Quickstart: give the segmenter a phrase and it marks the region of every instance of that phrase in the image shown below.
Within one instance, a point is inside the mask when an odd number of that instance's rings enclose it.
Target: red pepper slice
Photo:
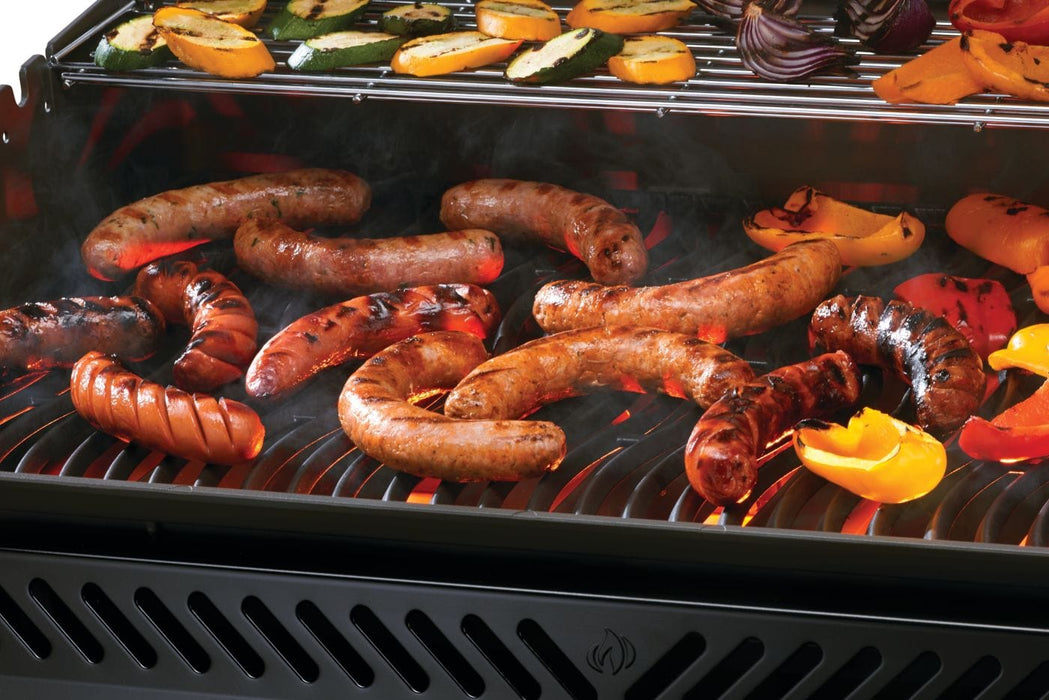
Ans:
[[[984,359],[992,352],[1004,347],[1017,328],[1017,318],[1009,296],[1003,285],[995,280],[957,277],[939,273],[929,273],[912,278],[898,285],[894,290],[896,297],[944,318],[968,339],[974,350]]]
[[[1049,0],[951,0],[948,9],[948,16],[952,24],[961,31],[984,30],[998,33],[1008,41],[1021,41],[1034,44],[1049,44]]]
[[[1049,456],[1049,380],[1028,398],[1007,409],[990,421],[974,416],[965,423],[959,435],[959,445],[966,454],[976,459],[1011,462],[1039,458]]]

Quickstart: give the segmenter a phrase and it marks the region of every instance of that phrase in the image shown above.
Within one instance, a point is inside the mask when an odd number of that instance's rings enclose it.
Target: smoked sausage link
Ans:
[[[425,410],[408,403],[453,386],[488,356],[480,339],[470,333],[450,331],[438,331],[414,336],[389,347],[373,356],[346,381],[337,405],[342,428],[363,452],[391,467],[422,477],[434,477],[451,481],[515,481],[539,475],[556,467],[565,456],[565,434],[550,422],[507,420],[460,420]]]
[[[752,382],[731,390],[707,409],[696,425],[687,443],[685,457],[686,473],[693,488],[709,501],[718,505],[730,505],[746,497],[757,482],[758,460],[768,445],[790,430],[802,419],[827,418],[852,405],[860,398],[861,374],[855,362],[845,352],[835,352],[774,370]]]
[[[460,184],[446,191],[442,197],[440,219],[449,228],[480,228],[490,230],[503,237],[533,240],[570,253],[585,263],[595,281],[604,285],[636,283],[645,273],[649,261],[641,232],[620,210],[600,198],[551,184],[507,179],[483,179]]]
[[[95,428],[113,436],[174,456],[216,464],[232,464],[255,458],[261,449],[265,433],[259,416],[248,407],[238,402],[202,394],[193,394],[145,380],[124,368],[111,357],[98,352],[90,352],[75,363],[71,378],[71,397],[75,410]]]
[[[90,232],[80,250],[89,273],[101,280],[115,280],[153,260],[180,252],[214,239],[229,238],[244,220],[258,217],[278,219],[292,226],[346,225],[356,222],[370,206],[371,188],[359,177],[346,171],[322,169],[299,169],[280,173],[264,174],[162,192],[117,209]]]
[[[902,301],[886,302],[877,297],[861,296],[850,298],[838,295],[820,304],[813,313],[810,325],[810,335],[816,348],[827,351],[842,350],[848,353],[860,364],[876,365],[892,372],[911,385],[917,420],[922,428],[941,438],[959,428],[978,408],[983,396],[986,379],[981,358],[971,347],[967,339],[945,319]]]

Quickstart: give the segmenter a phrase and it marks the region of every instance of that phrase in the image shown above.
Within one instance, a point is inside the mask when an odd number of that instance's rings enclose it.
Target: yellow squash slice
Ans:
[[[254,27],[262,17],[267,5],[267,0],[180,0],[175,7],[196,9],[214,15],[224,21],[231,22],[247,28]]]
[[[562,34],[560,18],[550,7],[540,0],[480,0],[475,7],[477,27],[483,33],[494,37],[532,41],[546,41]]]
[[[650,33],[672,28],[696,6],[689,0],[581,0],[567,15],[567,23],[573,28],[591,27],[615,34],[627,34]]]
[[[210,14],[187,8],[163,7],[154,14],[154,24],[176,57],[190,67],[223,77],[238,78],[253,77],[275,68],[274,60],[261,40],[252,32],[238,25],[220,20]]]
[[[483,66],[505,60],[521,45],[522,41],[495,38],[476,31],[461,31],[417,38],[402,45],[391,61],[391,66],[395,72],[423,77],[440,75]]]
[[[684,43],[674,38],[656,35],[625,37],[623,50],[608,60],[608,70],[616,77],[623,81],[644,84],[664,84],[687,80],[695,75],[696,65],[692,53]]]

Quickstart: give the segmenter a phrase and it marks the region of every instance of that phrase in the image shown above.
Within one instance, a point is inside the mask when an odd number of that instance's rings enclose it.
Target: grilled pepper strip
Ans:
[[[1006,347],[990,354],[987,359],[991,368],[997,371],[1010,368],[1024,369],[1042,376],[1049,377],[1049,324],[1036,324],[1021,329],[1012,335]]]
[[[1045,382],[1031,397],[1014,405],[989,421],[975,416],[970,418],[963,427],[959,436],[959,445],[964,452],[975,459],[1010,462],[1032,459],[1049,456],[1049,382]]]
[[[1045,0],[951,0],[948,9],[948,17],[952,24],[961,31],[983,30],[995,32],[1003,36],[1007,41],[1021,41],[1037,44],[1049,44],[1049,2]]]
[[[803,464],[816,474],[864,498],[885,503],[901,503],[919,498],[935,488],[945,473],[947,461],[944,446],[931,435],[877,410],[866,408],[851,418],[847,427],[818,421],[805,421],[794,434],[794,447]]]

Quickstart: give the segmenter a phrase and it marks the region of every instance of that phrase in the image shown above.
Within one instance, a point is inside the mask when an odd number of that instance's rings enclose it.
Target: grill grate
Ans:
[[[732,36],[714,25],[711,17],[696,13],[673,31],[663,33],[685,41],[697,59],[697,75],[686,83],[663,86],[631,85],[618,80],[602,70],[595,75],[552,86],[515,86],[502,77],[505,64],[433,78],[418,78],[394,74],[387,65],[346,68],[320,74],[298,73],[287,68],[286,61],[297,43],[265,40],[278,65],[277,70],[249,80],[219,78],[188,69],[175,61],[161,67],[122,73],[104,71],[92,63],[90,53],[105,30],[137,10],[133,8],[116,13],[95,27],[86,27],[66,44],[50,47],[49,57],[65,87],[87,84],[223,93],[304,95],[352,98],[354,102],[370,99],[421,101],[497,105],[546,106],[643,111],[664,115],[671,112],[702,114],[858,121],[879,120],[899,123],[961,125],[980,131],[986,126],[1049,128],[1049,107],[995,94],[974,95],[955,105],[890,105],[874,95],[869,82],[904,63],[910,56],[878,55],[859,49],[855,39],[842,40],[857,51],[860,62],[849,76],[818,76],[800,83],[776,83],[760,79],[742,66]],[[444,3],[455,11],[458,28],[475,29],[471,3]],[[361,25],[375,26],[380,13],[400,3],[386,0],[371,3]],[[958,34],[948,22],[939,21],[929,43],[936,44]],[[820,32],[832,32],[834,23],[829,16],[808,16],[803,19]],[[260,26],[264,28],[275,13],[277,3],[272,3]],[[564,17],[570,6],[557,4],[553,6]]]

